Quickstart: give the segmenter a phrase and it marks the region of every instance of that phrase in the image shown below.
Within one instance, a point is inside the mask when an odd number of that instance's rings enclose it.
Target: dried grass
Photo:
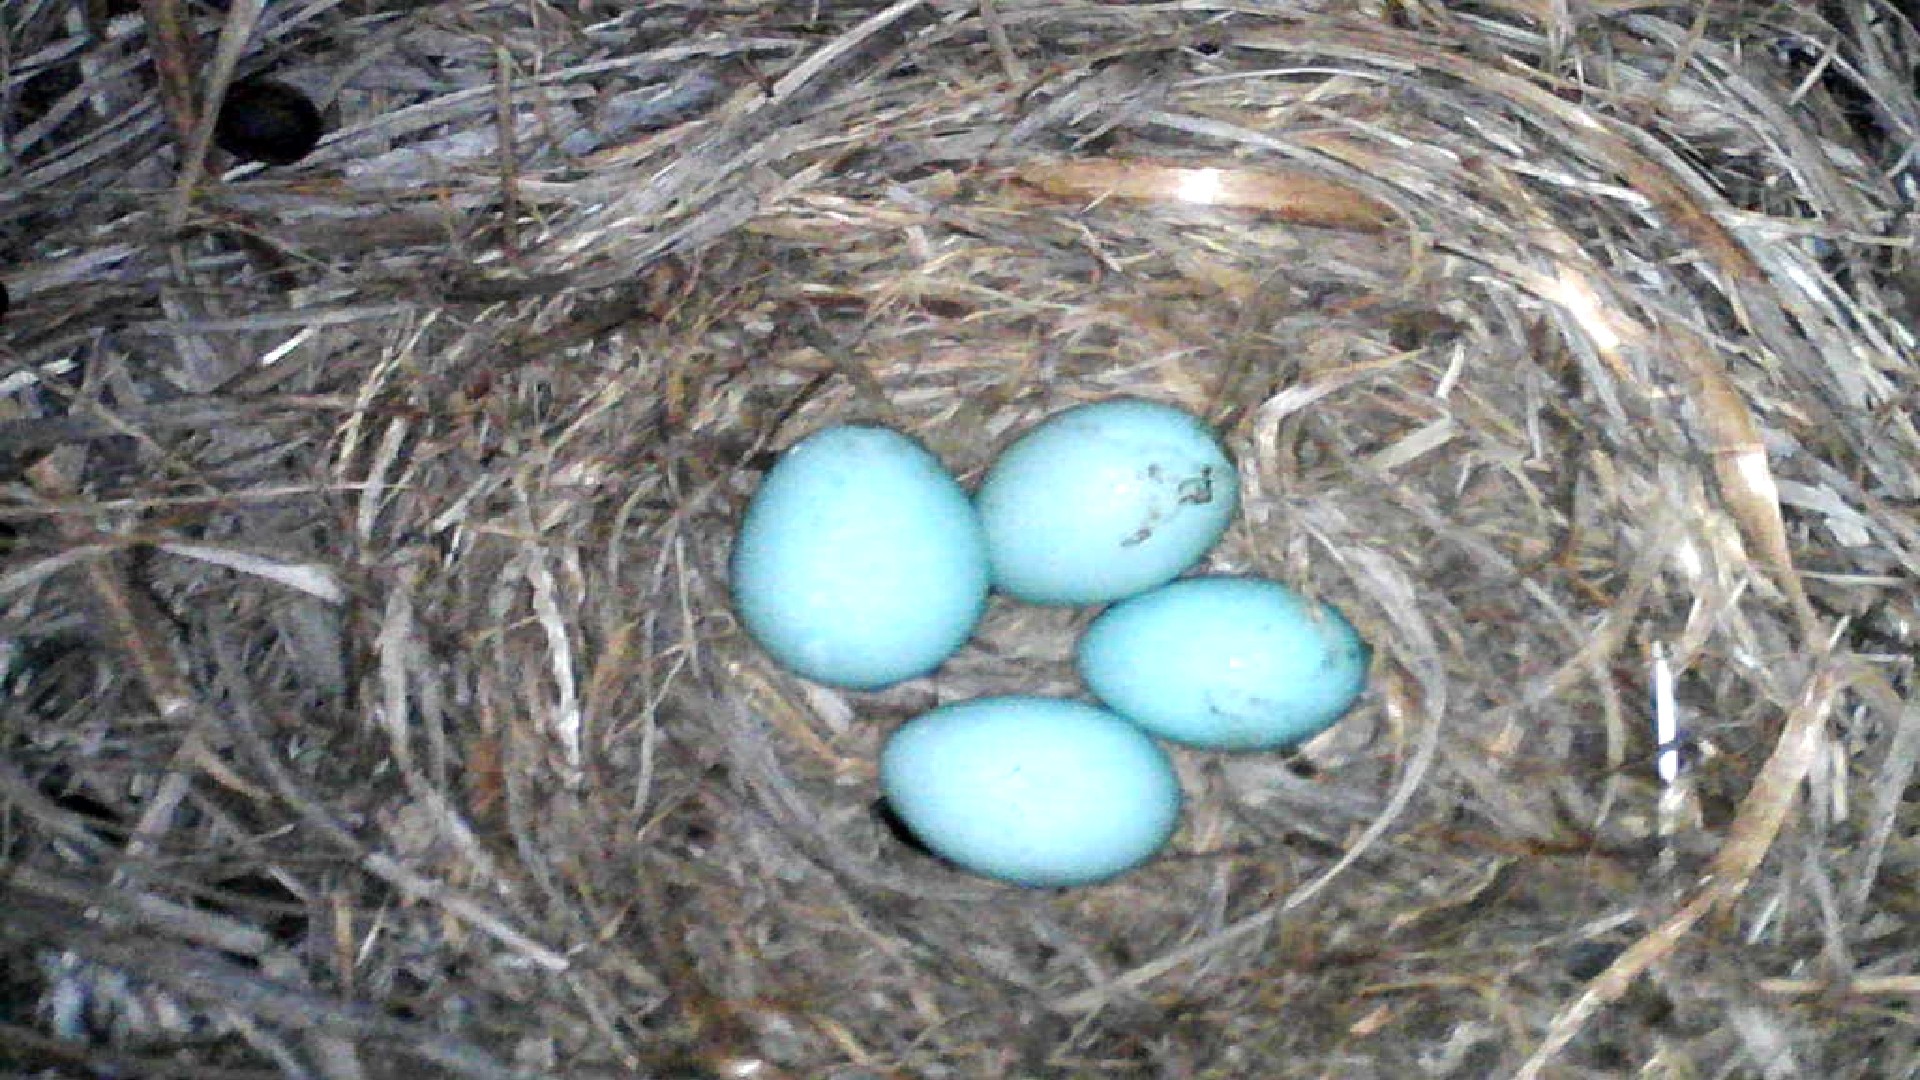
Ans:
[[[1915,30],[1876,3],[1088,3],[270,4],[145,0],[145,16],[46,0],[9,0],[3,46],[6,238],[0,590],[0,1063],[31,1076],[1370,1077],[1884,1077],[1920,1074],[1920,1039],[1902,1008],[1920,988],[1912,779],[1920,744],[1920,477]],[[1169,855],[1109,886],[1017,892],[954,873],[905,848],[874,814],[873,752],[891,724],[933,703],[994,691],[1076,692],[1066,652],[1083,615],[996,606],[978,640],[934,678],[875,695],[801,685],[742,639],[725,602],[729,532],[770,453],[825,422],[878,418],[924,438],[970,479],[1014,431],[1055,409],[1124,393],[1204,410],[1242,463],[1247,509],[1211,565],[1275,575],[1338,601],[1377,646],[1377,689],[1338,730],[1295,756],[1178,755],[1192,807]],[[334,131],[306,163],[263,173],[208,148],[211,107],[231,77],[263,69],[318,95]],[[1693,767],[1661,784],[1649,705],[1656,657],[1669,657]]]

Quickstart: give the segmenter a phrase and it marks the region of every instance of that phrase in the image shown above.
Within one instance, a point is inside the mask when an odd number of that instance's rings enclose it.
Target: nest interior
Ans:
[[[4,10],[0,439],[0,1064],[32,1076],[355,1077],[1887,1077],[1920,1071],[1916,758],[1920,753],[1920,373],[1914,10],[1884,3],[1384,2],[405,3],[10,2]],[[878,693],[832,692],[779,671],[729,612],[725,559],[741,510],[778,450],[832,422],[880,421],[924,440],[968,483],[1018,431],[1071,404],[1130,395],[1178,404],[1213,421],[1241,470],[1245,508],[1207,566],[1274,577],[1338,604],[1374,646],[1372,688],[1335,730],[1290,754],[1174,753],[1189,800],[1181,832],[1156,862],[1096,888],[1021,891],[967,876],[911,848],[876,810],[875,754],[891,727],[936,704],[995,692],[1078,694],[1069,651],[1088,614],[996,602],[976,638],[936,675]],[[283,168],[236,163],[211,142],[215,106],[234,79],[264,72],[313,96],[330,130],[314,154]]]

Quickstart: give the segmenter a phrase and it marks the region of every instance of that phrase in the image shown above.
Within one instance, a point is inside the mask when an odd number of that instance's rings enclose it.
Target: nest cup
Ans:
[[[6,75],[7,226],[0,660],[0,1062],[17,1069],[353,1076],[1266,1077],[1733,1075],[1897,1076],[1917,1067],[1896,1003],[1920,980],[1908,939],[1920,548],[1913,227],[1916,35],[1889,5],[1233,4],[476,5],[402,10],[159,1],[134,14],[23,18]],[[783,674],[744,638],[727,605],[726,551],[771,455],[831,423],[884,423],[923,441],[969,484],[1021,429],[1070,406],[1128,395],[1206,416],[1239,466],[1243,511],[1204,568],[1274,578],[1340,607],[1374,648],[1374,688],[1330,734],[1291,755],[1172,751],[1189,805],[1162,858],[1097,887],[1022,892],[967,877],[906,846],[875,813],[874,756],[888,730],[934,705],[990,694],[1077,695],[1071,645],[1090,613],[995,602],[973,641],[935,674],[879,693],[835,692]],[[326,144],[287,167],[210,174],[204,107],[234,70],[270,69],[329,101]]]

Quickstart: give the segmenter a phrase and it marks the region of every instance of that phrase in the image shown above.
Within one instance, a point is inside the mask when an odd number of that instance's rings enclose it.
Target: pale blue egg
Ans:
[[[975,497],[987,535],[994,586],[1017,599],[1043,604],[1100,604],[1138,593],[1175,578],[1200,560],[1226,530],[1238,506],[1238,476],[1210,428],[1196,417],[1172,406],[1138,399],[1119,399],[1075,407],[1049,418],[1015,440],[989,469]]]
[[[1112,606],[1092,623],[1077,646],[1083,683],[1107,706],[1157,736],[1195,746],[1231,750],[1281,748],[1298,744],[1331,727],[1353,705],[1366,687],[1371,651],[1350,622],[1331,605],[1310,602],[1292,590],[1272,581],[1239,577],[1197,577],[1178,581]]]
[[[943,706],[909,721],[890,736],[880,758],[880,777],[886,799],[901,822],[932,851],[970,871],[1007,882],[1032,887],[1080,885],[1106,880],[1146,861],[1162,848],[1177,827],[1182,799],[1178,779],[1165,752],[1142,731],[1108,711],[1088,703],[1040,697],[1012,696],[976,699]]]
[[[731,586],[737,614],[748,633],[781,665],[815,682],[852,689],[877,689],[931,672],[967,640],[985,608],[989,580],[983,530],[964,490],[929,451],[910,437],[880,426],[848,425],[820,431],[792,446],[768,473],[745,513],[731,557]]]

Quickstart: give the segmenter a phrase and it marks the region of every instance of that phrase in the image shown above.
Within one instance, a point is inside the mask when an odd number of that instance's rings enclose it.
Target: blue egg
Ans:
[[[1014,441],[989,469],[975,497],[987,536],[994,586],[1017,599],[1040,604],[1092,604],[1121,599],[1167,582],[1197,563],[1217,541],[1237,511],[1238,474],[1206,423],[1177,408],[1145,400],[1119,399],[1071,408],[1044,421]]]
[[[880,777],[886,800],[905,827],[935,853],[972,872],[1015,884],[1034,887],[1082,885],[1105,880],[1145,862],[1161,849],[1177,827],[1182,798],[1177,776],[1165,752],[1142,731],[1108,711],[1083,702],[1037,697],[987,697],[944,706],[910,720],[891,735],[880,758]]]
[[[906,435],[876,426],[848,425],[820,431],[792,446],[768,473],[745,513],[731,557],[731,586],[736,609],[747,632],[781,665],[815,682],[851,689],[877,689],[931,672],[967,640],[986,607],[988,574],[983,531],[966,493],[930,452]]]
[[[1112,606],[1091,624],[1078,645],[1078,665],[1087,688],[1110,708],[1157,736],[1194,746],[1234,750],[1282,748],[1298,744],[1331,727],[1351,707],[1366,687],[1371,651],[1348,620],[1330,605],[1313,603],[1277,582],[1241,577],[1196,577],[1176,582]]]

